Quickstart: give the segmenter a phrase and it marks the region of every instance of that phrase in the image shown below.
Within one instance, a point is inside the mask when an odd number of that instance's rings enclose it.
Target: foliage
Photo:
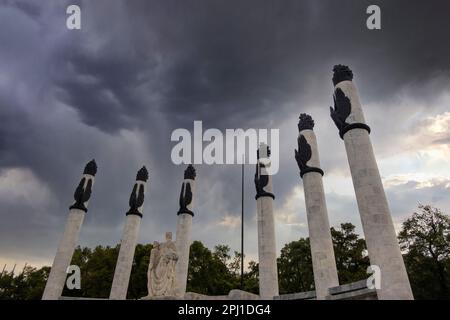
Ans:
[[[300,239],[289,243],[284,246],[281,251],[280,258],[278,258],[278,265],[279,287],[280,294],[289,293],[300,292],[314,290],[314,283],[312,267],[312,260],[310,248],[309,238],[304,239]]]
[[[18,276],[15,276],[11,273],[4,273],[0,278],[0,299],[5,300],[5,299],[20,300],[34,300],[41,299],[44,288],[50,271],[50,267],[44,267],[37,269],[27,265]]]
[[[416,299],[450,299],[450,218],[444,214],[438,209],[430,206],[419,205],[419,211],[415,213],[403,223],[401,232],[399,234],[399,240],[401,248],[405,252],[404,259],[413,292]]]
[[[403,223],[399,239],[411,285],[416,299],[450,299],[450,218],[438,209],[420,205],[419,210]],[[187,291],[210,295],[226,295],[232,289],[240,288],[241,257],[235,250],[232,255],[228,245],[216,245],[212,251],[198,241],[193,241],[190,250]],[[63,296],[70,296],[100,298],[108,298],[111,288],[116,263],[120,246],[111,247],[98,246],[93,249],[77,247],[74,253],[71,264],[79,265],[81,273],[81,289],[75,290],[64,289]],[[309,238],[301,238],[284,245],[277,261],[280,293],[290,293],[314,290],[314,283]],[[366,270],[369,264],[365,242],[355,231],[355,226],[349,223],[342,223],[339,229],[331,228],[331,232],[340,284],[344,284],[367,278]],[[18,276],[6,271],[0,277],[0,299],[41,299],[51,267],[34,268],[27,265]],[[147,295],[147,272],[152,244],[137,244],[127,295],[127,299],[138,299]],[[258,263],[250,260],[243,276],[243,290],[258,294]]]
[[[71,263],[80,267],[81,277],[81,290],[74,289],[70,290],[66,288],[63,291],[63,296],[89,297],[98,298],[108,298],[111,288],[114,270],[119,250],[119,245],[114,247],[104,246],[98,246],[93,249],[76,247]]]
[[[213,253],[199,241],[194,241],[190,249],[190,257],[188,273],[187,291],[212,295],[224,295],[238,286],[238,279],[232,269],[229,268],[231,256],[229,247],[225,245],[219,245],[215,247]]]
[[[339,280],[339,284],[345,284],[364,279],[368,277],[366,272],[367,268],[370,264],[366,248],[365,240],[359,237],[359,235],[355,233],[355,226],[350,223],[344,223],[340,225],[340,230],[337,230],[331,227],[331,232]]]

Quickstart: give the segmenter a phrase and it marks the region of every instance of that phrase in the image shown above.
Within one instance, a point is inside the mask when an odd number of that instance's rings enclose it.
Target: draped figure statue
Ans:
[[[171,296],[175,296],[176,282],[176,277],[175,268],[178,260],[178,256],[175,244],[172,240],[172,234],[168,232],[166,235],[166,242],[162,243],[154,242],[153,248],[151,251],[148,272],[147,274],[148,278],[148,298],[154,297]]]

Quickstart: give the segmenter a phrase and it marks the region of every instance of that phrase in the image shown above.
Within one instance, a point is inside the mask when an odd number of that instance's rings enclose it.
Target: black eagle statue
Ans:
[[[142,217],[142,213],[138,210],[144,203],[145,198],[144,189],[144,184],[136,182],[130,195],[129,202],[130,210],[125,214],[128,215],[133,214]],[[137,173],[136,177],[136,181],[147,182],[148,178],[148,171],[144,165]]]
[[[308,168],[307,163],[311,158],[312,154],[312,150],[306,139],[303,135],[300,135],[297,140],[298,144],[298,149],[299,150],[295,149],[295,158],[296,160],[301,173],[305,171]]]
[[[144,186],[140,184],[136,183],[135,183],[131,194],[129,200],[129,204],[130,208],[128,212],[127,211],[127,215],[131,214],[135,214],[141,216],[142,216],[138,209],[139,208],[143,205],[145,197],[144,192]]]
[[[264,188],[268,185],[269,179],[269,178],[268,174],[261,174],[261,168],[263,172],[264,170],[265,172],[265,165],[261,163],[260,164],[256,164],[256,170],[254,178],[254,181],[256,190],[256,194],[255,199],[258,199],[259,197],[268,196],[274,198],[273,194],[264,190]]]
[[[75,203],[69,208],[72,209],[78,209],[87,212],[87,208],[86,208],[85,204],[90,198],[92,190],[92,179],[89,179],[87,183],[85,189],[84,187],[86,180],[86,178],[82,178],[78,186],[75,191],[74,196]]]
[[[187,183],[183,182],[180,194],[179,202],[180,208],[178,212],[178,216],[180,214],[185,214],[183,213],[190,214],[191,216],[195,216],[193,212],[186,207],[191,204],[192,200],[192,194],[191,187],[190,183]]]
[[[92,190],[92,179],[88,179],[88,182],[86,184],[86,178],[84,176],[79,183],[74,193],[74,197],[75,203],[69,207],[72,209],[78,209],[87,212],[87,208],[86,208],[85,204],[90,198]],[[87,163],[82,174],[87,175],[95,176],[97,171],[97,167],[96,163],[94,159]]]
[[[330,115],[338,129],[341,131],[349,124],[346,121],[347,117],[351,114],[351,104],[350,100],[340,88],[337,88],[333,97],[334,103],[334,108],[330,106]]]
[[[258,173],[258,163],[256,166],[256,171],[254,179],[257,195],[262,194],[265,192],[264,189],[265,185],[266,187],[268,183],[268,175],[261,175],[259,171]],[[264,164],[260,164],[260,168],[264,168]]]

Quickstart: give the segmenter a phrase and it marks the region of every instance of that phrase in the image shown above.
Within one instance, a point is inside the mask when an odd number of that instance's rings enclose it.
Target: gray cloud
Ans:
[[[365,27],[367,1],[248,1],[231,3],[222,1],[82,1],[82,31],[65,30],[65,8],[68,1],[55,4],[49,2],[7,1],[0,12],[0,118],[0,169],[4,172],[14,169],[27,170],[48,189],[47,199],[36,209],[33,203],[0,201],[0,212],[4,221],[0,227],[1,256],[11,256],[13,251],[36,252],[50,260],[61,232],[73,192],[85,163],[95,157],[100,167],[90,207],[80,240],[82,245],[113,244],[119,241],[128,198],[136,171],[144,164],[150,169],[150,182],[140,240],[148,242],[163,237],[163,232],[175,229],[178,193],[184,168],[171,164],[171,130],[181,127],[191,129],[194,120],[203,120],[205,128],[280,128],[281,154],[281,170],[274,178],[276,208],[281,209],[295,187],[301,184],[293,157],[297,133],[296,123],[299,112],[310,112],[315,119],[322,165],[327,174],[350,179],[344,147],[328,114],[332,91],[331,70],[334,63],[346,63],[352,67],[372,127],[375,150],[384,156],[401,144],[401,139],[412,131],[418,119],[405,120],[405,115],[443,112],[442,107],[434,98],[447,90],[450,46],[445,40],[449,27],[447,2],[382,1],[382,31],[368,31]],[[232,243],[238,236],[238,230],[217,225],[226,214],[238,216],[240,212],[240,166],[213,166],[199,165],[194,234],[207,244]],[[246,221],[249,253],[255,254],[256,240],[254,216],[255,210],[252,166],[246,166]],[[331,220],[336,222],[346,219],[359,224],[354,198],[328,193]],[[417,104],[390,109],[406,90]],[[303,235],[297,228],[286,236],[279,236],[284,241]],[[394,209],[405,200],[397,196],[392,199]],[[413,194],[404,189],[405,199]]]

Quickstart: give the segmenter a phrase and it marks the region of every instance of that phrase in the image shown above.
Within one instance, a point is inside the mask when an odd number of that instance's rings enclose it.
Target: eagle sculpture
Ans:
[[[86,187],[84,187],[86,180],[86,178],[82,178],[78,186],[75,191],[74,196],[75,203],[69,208],[72,209],[79,209],[84,211],[87,212],[87,207],[86,209],[85,203],[90,199],[92,188],[92,179],[89,179],[86,185]]]
[[[260,197],[266,196],[271,197],[274,199],[274,195],[271,193],[264,190],[264,188],[268,185],[269,179],[268,173],[266,172],[265,174],[261,174],[262,168],[264,172],[265,170],[265,165],[261,163],[258,165],[257,163],[256,168],[256,172],[254,177],[254,181],[256,190],[256,194],[255,199],[257,199]]]
[[[299,167],[300,171],[303,172],[307,167],[308,169],[307,163],[311,158],[312,154],[312,150],[305,137],[301,134],[298,138],[297,140],[298,144],[298,149],[299,150],[295,149],[295,158]]]
[[[178,212],[178,214],[186,213],[191,215],[193,216],[194,215],[192,211],[187,208],[187,206],[191,204],[192,200],[192,194],[191,187],[190,183],[185,183],[183,182],[180,195],[179,202],[180,208]]]
[[[351,114],[351,104],[350,100],[340,88],[337,88],[333,97],[334,103],[334,109],[330,105],[330,114],[335,124],[340,131],[349,124],[346,121],[347,117]]]
[[[143,205],[145,196],[144,195],[144,188],[141,184],[135,183],[132,192],[130,196],[129,203],[130,209],[127,214],[136,214],[141,215],[138,209],[139,208]]]

